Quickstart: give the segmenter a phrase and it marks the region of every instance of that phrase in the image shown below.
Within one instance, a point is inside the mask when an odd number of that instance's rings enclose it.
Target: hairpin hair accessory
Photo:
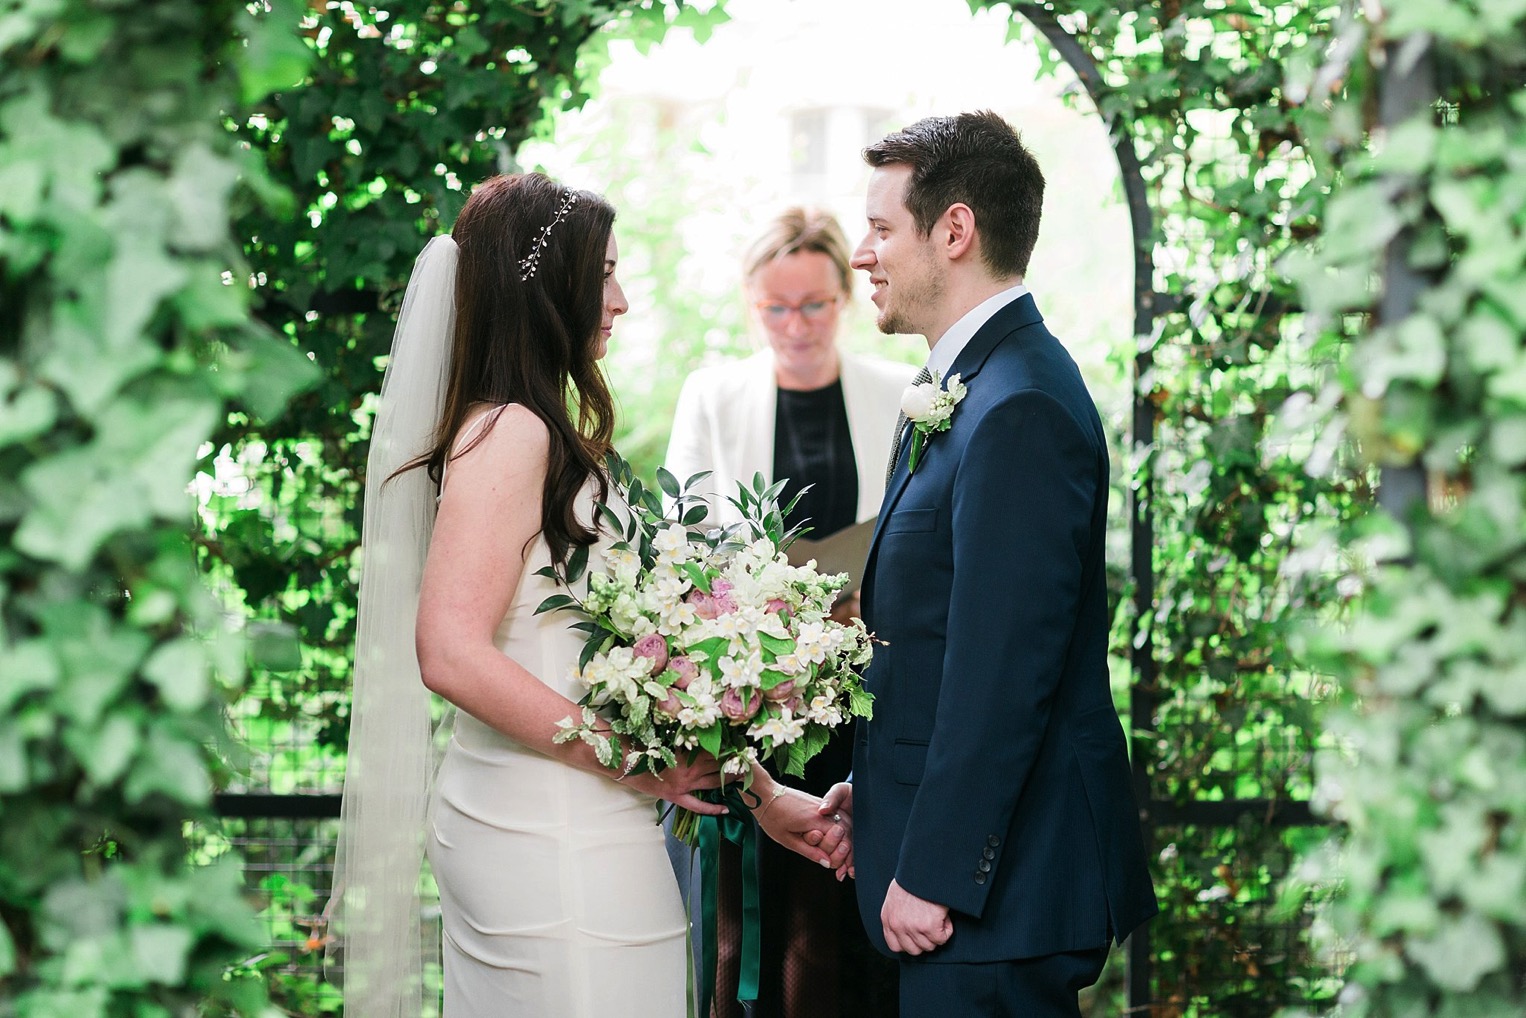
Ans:
[[[538,269],[540,257],[552,229],[565,218],[578,200],[578,194],[569,188],[564,193],[563,198],[552,219],[538,232],[528,255],[520,261],[521,282],[526,282],[535,275]]]

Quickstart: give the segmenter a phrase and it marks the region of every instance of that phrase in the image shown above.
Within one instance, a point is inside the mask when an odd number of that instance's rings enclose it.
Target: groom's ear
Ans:
[[[974,254],[978,247],[974,210],[962,202],[952,204],[944,213],[935,229],[943,253],[951,261],[961,260]]]

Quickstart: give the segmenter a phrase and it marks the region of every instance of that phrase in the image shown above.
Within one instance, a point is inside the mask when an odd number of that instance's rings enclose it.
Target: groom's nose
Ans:
[[[869,238],[867,235],[854,252],[849,263],[852,268],[867,271],[872,268],[876,260],[869,243]]]

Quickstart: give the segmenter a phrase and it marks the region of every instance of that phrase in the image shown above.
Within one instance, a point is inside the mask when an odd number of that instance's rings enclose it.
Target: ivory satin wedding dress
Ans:
[[[652,799],[610,779],[562,764],[519,744],[460,711],[433,790],[425,847],[441,893],[446,1018],[681,1018],[686,1014],[686,920]],[[583,694],[573,674],[583,640],[562,612],[532,613],[558,586],[535,572],[551,562],[547,545],[539,535],[529,544],[518,588],[495,637],[503,652],[573,702]],[[592,486],[579,495],[578,517],[593,519]],[[601,568],[609,538],[590,548],[589,570]]]

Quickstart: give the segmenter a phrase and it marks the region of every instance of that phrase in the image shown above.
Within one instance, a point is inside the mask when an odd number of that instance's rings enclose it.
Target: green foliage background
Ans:
[[[1328,717],[1330,744],[1317,763],[1319,805],[1346,828],[1342,837],[1309,862],[1311,875],[1342,882],[1330,930],[1354,958],[1342,998],[1344,1016],[1526,1014],[1526,716],[1526,301],[1526,11],[1518,5],[1392,0],[1379,23],[1348,22],[1350,48],[1331,55],[1324,78],[1366,82],[1366,89],[1331,95],[1327,149],[1343,166],[1321,241],[1288,266],[1326,340],[1355,315],[1365,323],[1331,392],[1330,421],[1388,485],[1413,476],[1421,489],[1411,503],[1395,502],[1341,533],[1359,602],[1350,627],[1305,633],[1306,653],[1340,678],[1338,704]],[[1371,115],[1361,105],[1381,74],[1430,78],[1418,108],[1365,137],[1345,128]],[[1405,275],[1416,275],[1413,299],[1406,299]]]
[[[208,813],[223,731],[223,707],[245,678],[243,652],[195,570],[186,527],[194,504],[186,492],[199,450],[231,410],[272,417],[312,373],[306,360],[250,318],[246,263],[227,226],[236,213],[282,217],[290,200],[222,127],[219,116],[300,75],[308,55],[285,28],[296,13],[279,2],[256,14],[228,0],[173,0],[138,4],[18,0],[0,6],[0,467],[0,677],[0,1015],[180,1015],[209,997],[254,1014],[265,1000],[259,981],[223,979],[227,963],[263,942],[235,864],[188,865],[183,820]]]
[[[1102,118],[1133,138],[1146,172],[1156,223],[1154,369],[1138,383],[1158,409],[1154,444],[1133,450],[1124,477],[1155,511],[1156,604],[1141,619],[1121,600],[1116,649],[1147,640],[1161,669],[1148,689],[1154,726],[1132,734],[1164,801],[1262,799],[1267,809],[1311,795],[1310,758],[1320,752],[1318,801],[1343,828],[1286,881],[1310,839],[1251,816],[1230,827],[1159,827],[1156,874],[1166,913],[1152,930],[1157,1014],[1254,1015],[1331,998],[1349,961],[1343,1014],[1507,1015],[1526,1011],[1526,697],[1523,545],[1526,541],[1526,240],[1526,11],[1515,2],[1117,3],[1054,6],[1103,70]],[[317,731],[327,785],[342,766],[359,503],[371,407],[403,282],[425,236],[448,227],[474,181],[513,166],[519,144],[585,96],[612,28],[651,42],[677,23],[704,33],[725,10],[700,14],[680,0],[401,0],[388,6],[215,0],[5,0],[0,9],[0,529],[0,1015],[177,1014],[201,999],[253,1013],[265,1005],[260,980],[222,975],[261,943],[233,861],[187,867],[184,820],[205,816],[213,781],[251,782],[249,773],[219,773],[226,709],[245,735],[276,748],[295,730]],[[1383,67],[1432,54],[1444,103],[1391,130],[1376,130]],[[637,463],[656,462],[675,380],[630,389],[621,444]],[[677,263],[662,200],[627,204],[624,235],[654,275]],[[1391,244],[1426,278],[1414,311],[1372,320]],[[1430,491],[1399,520],[1368,510],[1381,469],[1421,468]],[[322,759],[285,748],[253,766],[274,791],[308,789]],[[731,311],[685,304],[673,286],[675,332],[690,355],[714,344],[698,326]],[[1315,956],[1304,933],[1322,915],[1335,954]],[[187,488],[201,456],[205,470],[198,519]],[[230,636],[222,610],[233,609],[250,639]]]

